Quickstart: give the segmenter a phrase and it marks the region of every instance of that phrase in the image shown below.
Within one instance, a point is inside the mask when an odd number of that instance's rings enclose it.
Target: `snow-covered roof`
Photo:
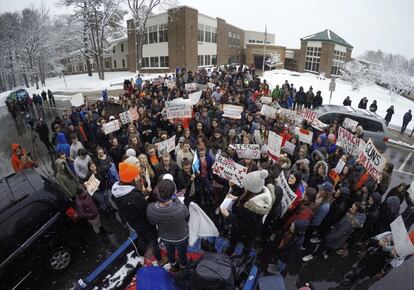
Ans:
[[[354,47],[342,38],[332,31],[328,29],[324,30],[315,34],[309,35],[302,38],[301,37],[301,41],[322,41],[335,43],[352,49]]]

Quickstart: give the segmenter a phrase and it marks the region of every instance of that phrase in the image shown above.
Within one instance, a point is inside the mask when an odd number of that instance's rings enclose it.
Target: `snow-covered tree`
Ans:
[[[347,62],[340,70],[342,78],[347,81],[351,82],[352,88],[355,91],[359,91],[360,87],[367,81],[367,68],[357,60]]]

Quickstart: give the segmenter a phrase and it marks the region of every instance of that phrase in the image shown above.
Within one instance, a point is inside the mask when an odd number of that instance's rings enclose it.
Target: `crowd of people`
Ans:
[[[339,125],[335,122],[322,129],[304,120],[298,123],[281,114],[271,118],[260,115],[261,97],[271,97],[270,105],[299,111],[303,108],[314,108],[323,104],[320,90],[314,94],[311,86],[306,93],[303,87],[298,88],[287,81],[271,90],[265,80],[260,79],[252,68],[230,66],[212,70],[203,69],[193,72],[179,67],[174,75],[165,76],[153,81],[145,81],[138,75],[137,79],[124,81],[125,92],[116,100],[105,95],[102,100],[75,107],[54,119],[49,127],[40,117],[34,127],[47,150],[55,155],[55,178],[69,198],[76,202],[79,217],[87,219],[97,233],[105,230],[100,223],[100,213],[117,213],[122,223],[138,233],[139,249],[143,253],[153,252],[159,264],[165,263],[160,254],[158,237],[165,245],[173,271],[180,271],[187,266],[189,203],[194,202],[214,221],[221,235],[230,240],[228,250],[230,254],[238,242],[244,243],[245,249],[255,248],[267,271],[285,273],[287,265],[301,259],[305,262],[330,255],[344,257],[354,250],[366,252],[358,264],[344,279],[343,284],[352,283],[364,277],[381,277],[408,258],[398,256],[390,232],[390,223],[400,215],[400,205],[406,201],[407,209],[401,214],[408,230],[414,222],[414,182],[389,188],[394,166],[388,162],[378,180],[373,178],[358,159],[349,154],[336,144]],[[200,99],[193,107],[193,118],[169,119],[165,109],[165,102],[178,98],[189,98],[185,86],[189,83],[196,83],[202,91]],[[239,185],[213,173],[213,165],[219,155],[247,168],[247,173]],[[120,119],[118,113],[132,108],[137,111],[139,118],[105,135],[105,123]],[[235,144],[260,144],[260,159],[239,158]],[[296,197],[285,213],[282,204],[284,191],[275,180],[282,174]],[[281,155],[276,157],[269,154],[268,137],[271,130],[283,138]],[[26,167],[27,161],[21,159],[23,148],[14,143],[12,160],[14,170],[19,171]],[[244,107],[240,118],[234,119],[223,116],[222,105],[228,104]],[[295,133],[296,126],[313,132],[312,144],[303,143]],[[158,144],[175,136],[174,150],[158,150]],[[345,163],[334,181],[331,174],[339,162]],[[288,141],[294,145],[293,153],[284,152],[283,145]],[[219,207],[226,197],[234,202],[231,207]],[[117,114],[113,112],[113,103],[122,108]],[[377,107],[375,100],[369,109],[375,112]],[[358,136],[363,137],[363,129],[360,125]],[[176,248],[179,254],[178,262],[175,258]],[[414,243],[414,234],[410,232],[410,238]],[[352,105],[349,99],[343,105]],[[389,122],[394,111],[390,110]]]

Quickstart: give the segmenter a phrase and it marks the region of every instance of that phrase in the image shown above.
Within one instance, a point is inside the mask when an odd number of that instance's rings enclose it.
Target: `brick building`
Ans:
[[[199,13],[196,9],[186,6],[181,6],[170,9],[164,13],[154,15],[149,17],[146,24],[146,34],[143,45],[142,72],[166,72],[174,71],[177,66],[195,70],[199,67],[235,63],[243,63],[254,58],[247,53],[253,53],[253,47],[259,47],[264,40],[264,32],[246,31],[228,23],[224,19],[212,17]],[[135,71],[136,40],[132,20],[128,20],[128,67],[129,71]],[[267,34],[267,43],[271,46],[275,40],[274,34]],[[268,55],[273,51],[269,48]]]

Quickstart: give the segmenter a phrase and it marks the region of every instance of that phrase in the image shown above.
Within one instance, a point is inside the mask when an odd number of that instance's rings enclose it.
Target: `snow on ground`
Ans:
[[[39,94],[43,91],[49,89],[54,92],[58,91],[63,92],[71,93],[75,92],[98,91],[105,89],[112,90],[121,89],[125,79],[135,78],[137,74],[129,71],[124,71],[120,72],[105,72],[105,80],[99,80],[97,73],[93,73],[93,77],[90,77],[86,74],[69,75],[65,76],[67,87],[63,78],[63,77],[46,78],[46,86],[42,87],[37,91],[35,87],[25,88],[31,96],[34,93]],[[0,106],[4,106],[6,97],[10,94],[11,91],[8,91],[0,93]],[[159,74],[144,74],[143,77],[144,80],[158,77]],[[18,88],[24,88],[23,86]]]
[[[408,99],[399,95],[394,95],[391,97],[386,89],[374,84],[368,85],[363,85],[359,91],[353,91],[350,83],[337,78],[336,81],[336,90],[333,92],[331,104],[342,105],[346,96],[350,96],[352,102],[352,106],[356,108],[358,105],[360,100],[364,96],[368,98],[368,107],[375,100],[377,100],[378,107],[377,114],[384,118],[386,114],[386,110],[393,104],[395,113],[392,118],[391,125],[401,127],[402,123],[403,115],[410,109],[414,110],[414,101]],[[330,97],[329,84],[331,79],[327,78],[323,80],[316,78],[319,76],[308,73],[302,73],[286,70],[275,70],[265,72],[264,79],[266,79],[272,89],[277,85],[281,86],[287,79],[289,83],[293,83],[297,90],[298,90],[301,85],[306,93],[311,85],[315,94],[320,89],[324,104],[329,104],[329,95]],[[409,131],[411,126],[406,130]]]

